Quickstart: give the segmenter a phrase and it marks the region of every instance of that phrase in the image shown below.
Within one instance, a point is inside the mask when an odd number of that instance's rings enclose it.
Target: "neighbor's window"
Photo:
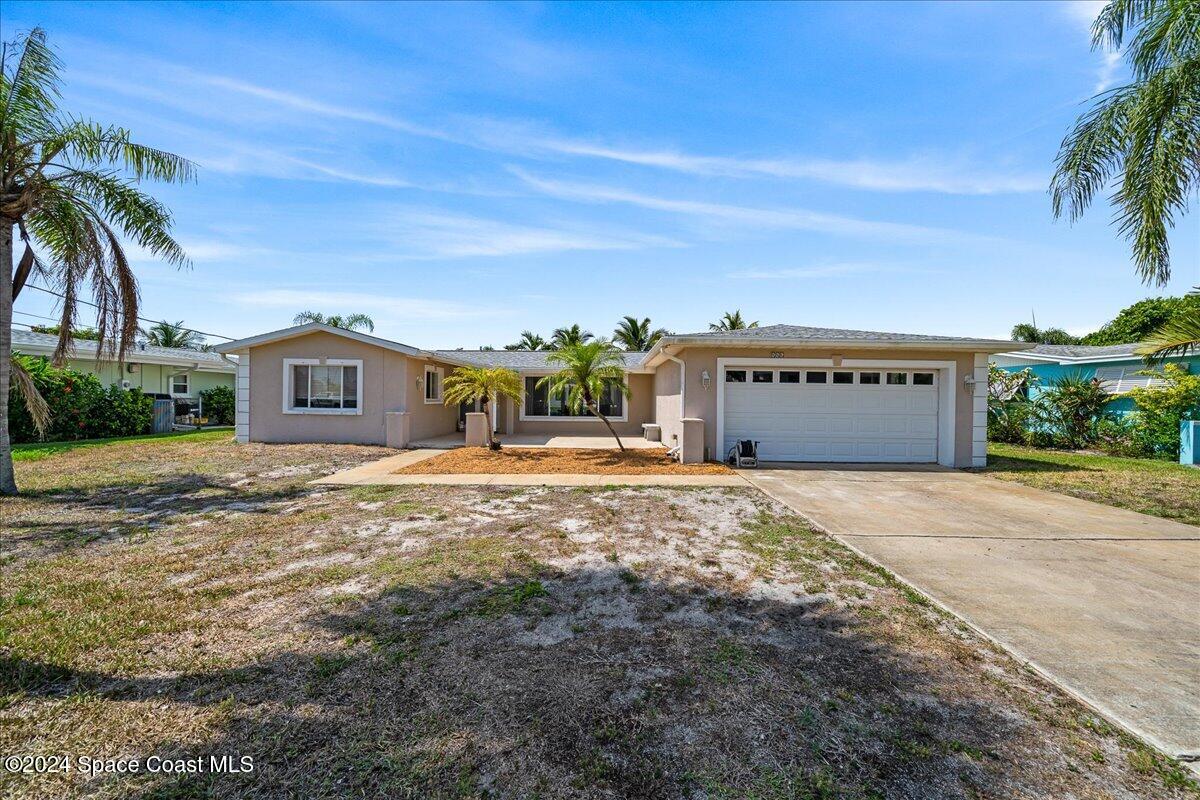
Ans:
[[[358,368],[354,366],[332,365],[323,366],[315,365],[293,365],[292,370],[292,407],[296,409],[358,409]]]
[[[746,370],[726,370],[725,375],[725,382],[730,383],[746,383]]]
[[[753,371],[752,376],[752,381],[755,383],[773,383],[773,371]]]
[[[437,367],[430,366],[426,366],[424,378],[424,398],[426,403],[437,403],[442,401],[442,369]]]
[[[170,380],[170,393],[174,395],[189,395],[189,377],[187,373],[181,374],[173,375]]]
[[[833,371],[833,384],[853,384],[853,372],[845,371]]]
[[[800,375],[799,371],[780,371],[779,376],[779,383],[785,383],[798,384],[800,381]]]
[[[827,383],[827,373],[822,371],[807,371],[805,375],[805,382],[809,384],[822,384]]]
[[[919,385],[932,386],[934,382],[934,377],[932,372],[914,372],[912,376],[913,380],[912,381],[913,385]]]
[[[584,407],[580,407],[578,413],[572,411],[568,403],[569,387],[560,392],[551,394],[548,386],[538,386],[541,377],[526,377],[524,384],[524,414],[525,418],[536,417],[588,417],[593,415]],[[596,399],[600,413],[607,417],[622,417],[624,412],[623,408],[624,396],[617,381],[610,381],[605,384],[604,391]]]
[[[907,373],[901,372],[888,372],[886,375],[886,383],[889,385],[907,385]]]
[[[859,383],[865,385],[876,385],[880,384],[880,372],[861,372],[859,375]]]

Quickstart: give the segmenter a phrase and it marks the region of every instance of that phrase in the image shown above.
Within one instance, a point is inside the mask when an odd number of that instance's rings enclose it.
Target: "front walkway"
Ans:
[[[802,469],[770,468],[740,472],[754,485],[816,523],[839,540],[892,571],[1084,701],[1173,756],[1200,754],[1200,614],[1200,528],[968,473],[944,469],[840,466]]]
[[[677,475],[561,474],[394,474],[396,470],[443,453],[445,449],[421,449],[407,451],[315,480],[313,484],[334,485],[483,485],[506,486],[616,486],[721,487],[748,487],[746,480],[739,475]]]
[[[495,435],[506,447],[594,449],[616,449],[616,443],[612,435],[505,434],[499,433]],[[412,441],[409,446],[418,449],[453,449],[465,446],[465,434],[461,432]],[[631,436],[621,436],[621,444],[628,449],[655,449],[665,447],[661,442],[649,441],[641,437]]]

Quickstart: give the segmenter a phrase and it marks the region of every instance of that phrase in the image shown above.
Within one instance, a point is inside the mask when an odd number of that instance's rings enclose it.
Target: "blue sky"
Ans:
[[[1140,297],[1182,292],[1200,281],[1200,230],[1194,213],[1180,221],[1173,240],[1175,278],[1165,290],[1141,285],[1102,203],[1075,225],[1052,221],[1046,190],[1057,145],[1090,96],[1127,76],[1114,56],[1090,51],[1087,28],[1097,3],[593,5],[23,3],[3,0],[2,37],[41,24],[66,65],[65,110],[131,128],[145,142],[190,157],[201,166],[196,184],[153,188],[171,208],[195,266],[183,273],[137,254],[145,314],[236,338],[286,326],[300,309],[373,315],[377,334],[420,346],[471,347],[512,342],[525,327],[543,333],[572,321],[603,335],[626,313],[679,332],[698,330],[734,307],[763,322],[999,337],[1036,310],[1037,323],[1085,333]],[[47,297],[27,292],[16,305],[25,314],[52,314]]]

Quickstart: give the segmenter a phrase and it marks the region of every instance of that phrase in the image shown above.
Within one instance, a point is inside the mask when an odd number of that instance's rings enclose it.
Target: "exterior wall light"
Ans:
[[[707,370],[703,370],[701,374],[701,383],[704,389],[706,390],[710,387],[711,383],[711,375]]]

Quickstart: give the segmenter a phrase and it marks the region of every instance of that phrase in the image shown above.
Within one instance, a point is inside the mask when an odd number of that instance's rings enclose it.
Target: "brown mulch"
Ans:
[[[638,450],[566,449],[550,448],[542,449],[509,447],[497,452],[481,447],[466,447],[455,449],[397,470],[395,474],[518,474],[709,475],[733,474],[729,468],[720,463],[681,464],[666,456],[663,450]]]

